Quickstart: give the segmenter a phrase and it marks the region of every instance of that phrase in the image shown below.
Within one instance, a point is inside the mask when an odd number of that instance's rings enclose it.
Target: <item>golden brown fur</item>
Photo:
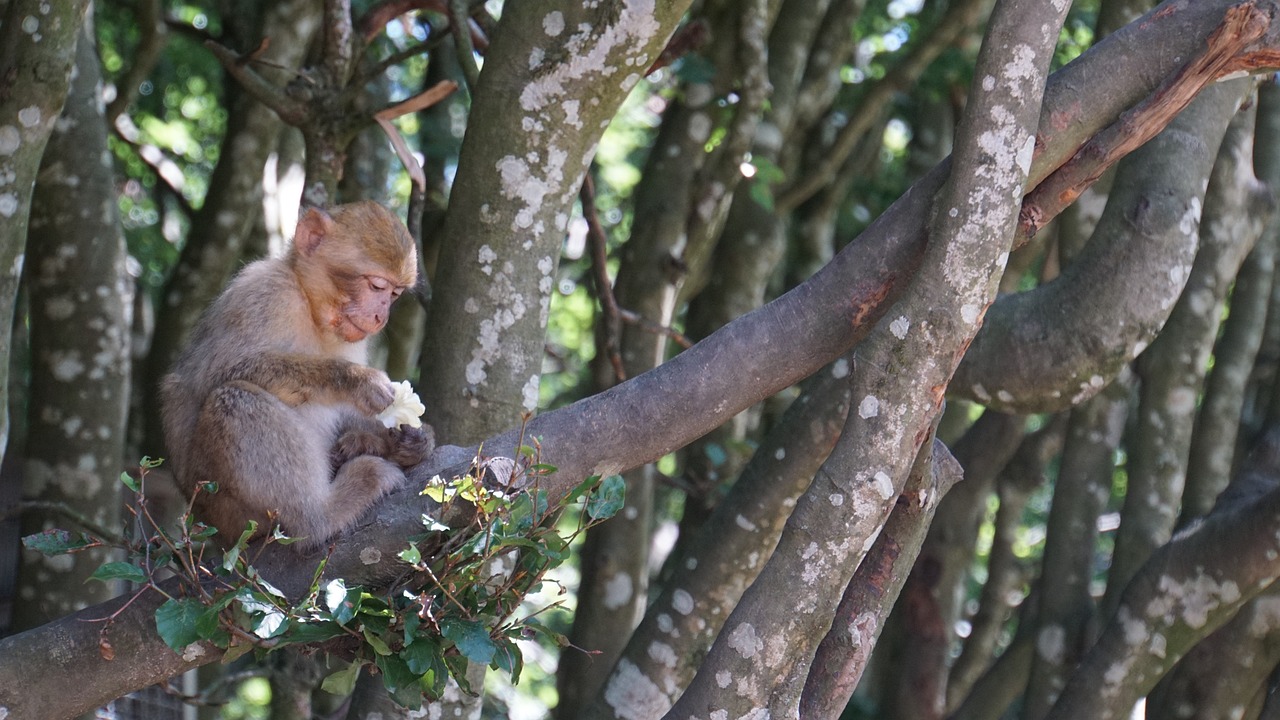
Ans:
[[[403,467],[414,465],[430,453],[433,443],[429,427],[422,431],[387,431],[374,418],[393,398],[386,374],[367,365],[366,339],[384,327],[391,302],[416,282],[417,261],[413,242],[402,224],[387,209],[370,201],[335,207],[328,213],[312,208],[301,219],[291,248],[283,258],[259,260],[243,268],[205,313],[160,391],[165,438],[180,488],[196,498],[196,515],[219,529],[220,543],[234,542],[251,519],[265,532],[272,513],[287,534],[306,538],[305,547],[315,547],[354,523],[377,499],[404,482]],[[197,492],[208,481],[219,484],[217,493]]]

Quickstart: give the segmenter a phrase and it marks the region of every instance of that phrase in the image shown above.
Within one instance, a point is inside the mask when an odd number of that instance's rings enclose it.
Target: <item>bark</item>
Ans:
[[[904,601],[899,611],[903,630],[902,665],[904,671],[894,685],[890,716],[905,718],[936,718],[943,712],[947,673],[956,622],[959,617],[981,525],[987,514],[988,501],[1000,472],[1019,449],[1025,418],[992,411],[983,414],[955,445],[955,456],[965,470],[965,482],[943,498],[903,591]]]
[[[987,579],[980,592],[978,609],[970,620],[970,631],[947,679],[947,707],[954,710],[970,692],[991,663],[1024,584],[1028,574],[1023,562],[1016,556],[1015,549],[1024,512],[1032,494],[1040,489],[1046,481],[1047,466],[1062,450],[1065,432],[1060,416],[1024,439],[1017,452],[1001,472],[997,482],[999,506],[994,523],[992,546],[987,559]],[[1019,629],[1024,633],[1030,622],[1020,622]],[[1031,615],[1024,609],[1024,617]]]
[[[775,428],[763,440],[734,487],[697,534],[669,564],[674,569],[613,668],[602,692],[598,693],[583,717],[612,720],[632,717],[639,706],[644,717],[660,717],[683,691],[746,587],[754,580],[776,543],[791,508],[835,443],[848,413],[848,361],[841,360],[806,381],[804,392],[786,411]]]
[[[1173,306],[1165,329],[1140,358],[1137,367],[1141,389],[1133,440],[1129,444],[1128,484],[1103,604],[1104,618],[1116,607],[1119,593],[1139,566],[1172,534],[1185,477],[1187,452],[1190,442],[1196,405],[1221,314],[1221,304],[1237,268],[1261,230],[1262,220],[1252,203],[1257,197],[1249,158],[1252,132],[1232,133],[1222,144],[1223,154],[1211,143],[1222,136],[1248,85],[1232,81],[1207,91],[1161,135],[1169,145],[1160,146],[1178,158],[1174,145],[1187,149],[1176,171],[1171,164],[1164,172],[1183,174],[1169,188],[1175,203],[1173,213],[1189,213],[1184,228],[1169,231],[1170,247],[1186,246],[1167,268],[1187,278],[1185,290]],[[1195,252],[1201,196],[1205,205],[1205,221],[1199,234],[1201,249],[1189,267],[1184,251]],[[1214,157],[1223,157],[1204,191]],[[1183,132],[1192,132],[1203,144],[1190,144]],[[1237,171],[1250,178],[1250,184],[1237,183]],[[1119,179],[1111,202],[1122,199]]]
[[[1198,414],[1189,452],[1186,488],[1183,493],[1180,524],[1185,525],[1208,512],[1217,496],[1227,484],[1234,466],[1249,382],[1262,342],[1268,302],[1273,282],[1277,237],[1280,233],[1280,216],[1271,209],[1267,227],[1236,275],[1222,334],[1214,349],[1214,366],[1206,381],[1203,400]],[[1269,189],[1272,197],[1280,184],[1280,88],[1273,83],[1263,83],[1259,89],[1253,160],[1259,177]]]
[[[1055,12],[1043,4],[1002,3],[993,15],[979,61],[978,77],[990,73],[994,83],[975,84],[956,147],[954,180],[941,195],[936,235],[943,240],[929,248],[911,297],[891,314],[896,317],[860,346],[852,380],[851,409],[841,440],[797,505],[769,562],[735,608],[688,689],[667,714],[667,718],[724,711],[735,717],[764,708],[775,717],[796,717],[801,686],[815,647],[829,627],[829,619],[855,568],[881,528],[942,403],[942,391],[994,292],[1016,218],[1015,207],[1029,170],[1032,137],[1053,42],[1022,24],[1038,27]],[[1006,55],[1014,37],[1028,43],[1017,73]],[[1004,153],[980,149],[978,137],[991,132]],[[775,598],[803,587],[794,605],[779,606]],[[1067,7],[1061,6],[1056,17],[1059,23]]]
[[[1274,434],[1234,482],[1238,492],[1220,503],[1200,525],[1181,533],[1153,554],[1127,586],[1116,611],[1067,684],[1047,718],[1051,720],[1086,717],[1102,720],[1128,717],[1136,701],[1147,694],[1170,667],[1203,638],[1222,626],[1280,575],[1280,566],[1274,561],[1280,551],[1280,468]]]
[[[1110,496],[1115,459],[1129,406],[1130,383],[1118,380],[1098,395],[1071,411],[1067,439],[1054,491],[1040,578],[1039,612],[1033,619],[1036,651],[1023,704],[1026,718],[1042,718],[1056,699],[1066,679],[1093,640],[1095,606],[1090,587],[1096,569],[1097,521]]]
[[[125,421],[129,395],[129,334],[133,281],[125,270],[126,254],[115,202],[116,180],[101,98],[101,72],[89,23],[77,43],[76,68],[65,107],[46,148],[32,206],[28,247],[32,367],[24,498],[62,506],[92,521],[96,527],[119,528],[121,511],[119,473],[124,468]],[[100,550],[52,559],[26,550],[19,579],[15,626],[24,630],[115,595],[119,589],[108,583],[85,582],[109,554]],[[47,508],[24,512],[22,522],[24,535],[66,523],[66,516]]]
[[[728,32],[708,53],[722,62],[715,83],[695,83],[684,90],[691,106],[676,103],[669,109],[655,148],[650,153],[643,181],[637,191],[633,234],[623,248],[615,294],[618,305],[661,327],[671,326],[680,309],[678,299],[692,260],[696,265],[705,261],[705,246],[714,241],[723,225],[723,205],[731,196],[768,87],[764,77],[764,41],[768,28],[765,2],[728,3],[719,10],[733,17],[738,32]],[[558,717],[577,718],[601,688],[645,610],[648,594],[653,497],[657,471],[651,464],[626,472],[628,507],[624,513],[589,531],[582,553],[583,573],[571,637],[574,646],[601,652],[593,656],[572,652],[563,654],[557,671]],[[667,336],[629,323],[623,328],[606,311],[601,331],[606,338],[596,363],[603,363],[611,346],[617,346],[625,376],[634,376],[661,364],[669,351]],[[730,91],[728,78],[743,78],[741,99],[732,118],[722,128],[728,141],[713,156],[704,150],[712,125],[712,100]],[[699,198],[710,198],[708,202],[671,211],[673,193],[690,204]]]
[[[940,441],[933,439],[931,447],[922,449],[901,496],[881,533],[855,573],[837,608],[832,627],[817,648],[800,700],[800,716],[807,718],[835,720],[841,716],[862,676],[874,647],[920,548],[939,501],[963,475],[963,470]]]
[[[473,443],[500,428],[517,425],[523,413],[536,411],[546,322],[555,271],[568,215],[604,125],[640,77],[639,73],[662,48],[689,2],[682,0],[645,7],[636,0],[615,0],[588,8],[572,2],[517,4],[506,9],[490,46],[480,83],[474,90],[471,120],[463,145],[445,226],[440,263],[451,271],[438,279],[421,363],[427,419],[445,441]]]
[[[65,101],[75,57],[76,42],[88,5],[87,0],[72,0],[51,5],[43,0],[9,0],[1,9],[4,14],[0,18],[0,357],[12,357],[11,334],[18,287],[23,267],[33,189],[44,149]],[[0,455],[4,454],[10,429],[8,402],[8,362],[0,363]]]

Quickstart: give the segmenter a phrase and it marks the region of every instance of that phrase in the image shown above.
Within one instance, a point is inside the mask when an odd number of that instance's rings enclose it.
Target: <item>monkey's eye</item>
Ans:
[[[386,280],[382,278],[374,276],[367,276],[367,281],[371,289],[377,292],[383,292],[388,290],[391,284]]]
[[[400,287],[394,287],[391,292],[391,296],[393,300],[396,299],[402,295],[404,288]]]

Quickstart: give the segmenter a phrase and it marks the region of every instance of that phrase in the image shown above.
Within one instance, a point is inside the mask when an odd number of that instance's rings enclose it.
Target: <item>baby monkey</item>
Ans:
[[[422,461],[434,447],[431,428],[388,430],[374,417],[391,403],[394,391],[386,373],[367,366],[367,339],[385,327],[392,302],[417,281],[416,246],[403,224],[382,205],[367,200],[326,210],[308,209],[299,222],[292,245],[283,257],[259,260],[245,267],[205,312],[160,390],[165,439],[179,486],[194,502],[195,515],[218,529],[218,541],[225,546],[235,542],[251,520],[257,521],[259,534],[270,530],[269,514],[306,549],[316,548],[354,523],[378,499],[405,482],[404,469]],[[207,482],[217,482],[217,493],[200,490]]]

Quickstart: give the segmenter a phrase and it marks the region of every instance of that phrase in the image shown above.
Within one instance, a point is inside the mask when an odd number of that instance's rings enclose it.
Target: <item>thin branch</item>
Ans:
[[[364,45],[370,43],[385,27],[393,19],[414,10],[429,10],[443,14],[448,12],[446,3],[442,0],[384,0],[372,7],[361,16],[355,24],[357,35]]]
[[[29,511],[42,511],[61,516],[79,525],[100,539],[108,543],[123,544],[125,540],[118,531],[111,530],[95,522],[87,516],[64,502],[36,500],[23,500],[7,512],[0,515],[0,520],[7,520]]]
[[[708,22],[703,18],[699,18],[688,23],[677,30],[659,55],[644,73],[647,76],[662,68],[669,66],[676,60],[688,53],[700,49],[710,38],[710,28]]]
[[[685,349],[692,347],[693,343],[688,337],[671,327],[650,320],[633,311],[623,308],[619,308],[620,318],[625,322],[636,326],[648,332],[665,336]]]
[[[307,109],[306,105],[291,98],[281,89],[277,87],[248,66],[247,62],[238,54],[213,40],[208,40],[203,44],[219,61],[231,76],[236,79],[247,92],[275,112],[287,124],[300,128],[307,121]]]
[[[1277,58],[1274,52],[1243,53],[1244,49],[1266,33],[1270,20],[1252,1],[1228,9],[1221,24],[1209,37],[1203,51],[1168,79],[1143,101],[1121,115],[1115,123],[1099,132],[1079,149],[1073,157],[1061,166],[1029,193],[1023,202],[1015,245],[1021,245],[1075,200],[1111,166],[1156,135],[1210,83],[1248,67],[1256,69],[1256,62],[1274,62]]]
[[[621,343],[621,316],[607,268],[607,237],[599,220],[595,204],[595,189],[592,174],[588,170],[579,193],[583,216],[588,226],[587,237],[591,260],[592,275],[603,314],[603,350],[612,365],[617,382],[626,381],[626,374],[620,351]]]
[[[373,117],[375,121],[388,137],[395,151],[408,173],[413,183],[415,194],[425,196],[426,179],[423,167],[411,151],[402,135],[392,122],[396,118],[406,114],[420,111],[435,104],[446,97],[457,89],[457,84],[450,80],[444,80],[424,92],[376,112]]]
[[[449,16],[457,53],[457,58],[469,91],[473,93],[478,81],[479,70],[474,57],[475,47],[472,36],[472,30],[469,18],[470,12],[467,0],[449,0]]]

